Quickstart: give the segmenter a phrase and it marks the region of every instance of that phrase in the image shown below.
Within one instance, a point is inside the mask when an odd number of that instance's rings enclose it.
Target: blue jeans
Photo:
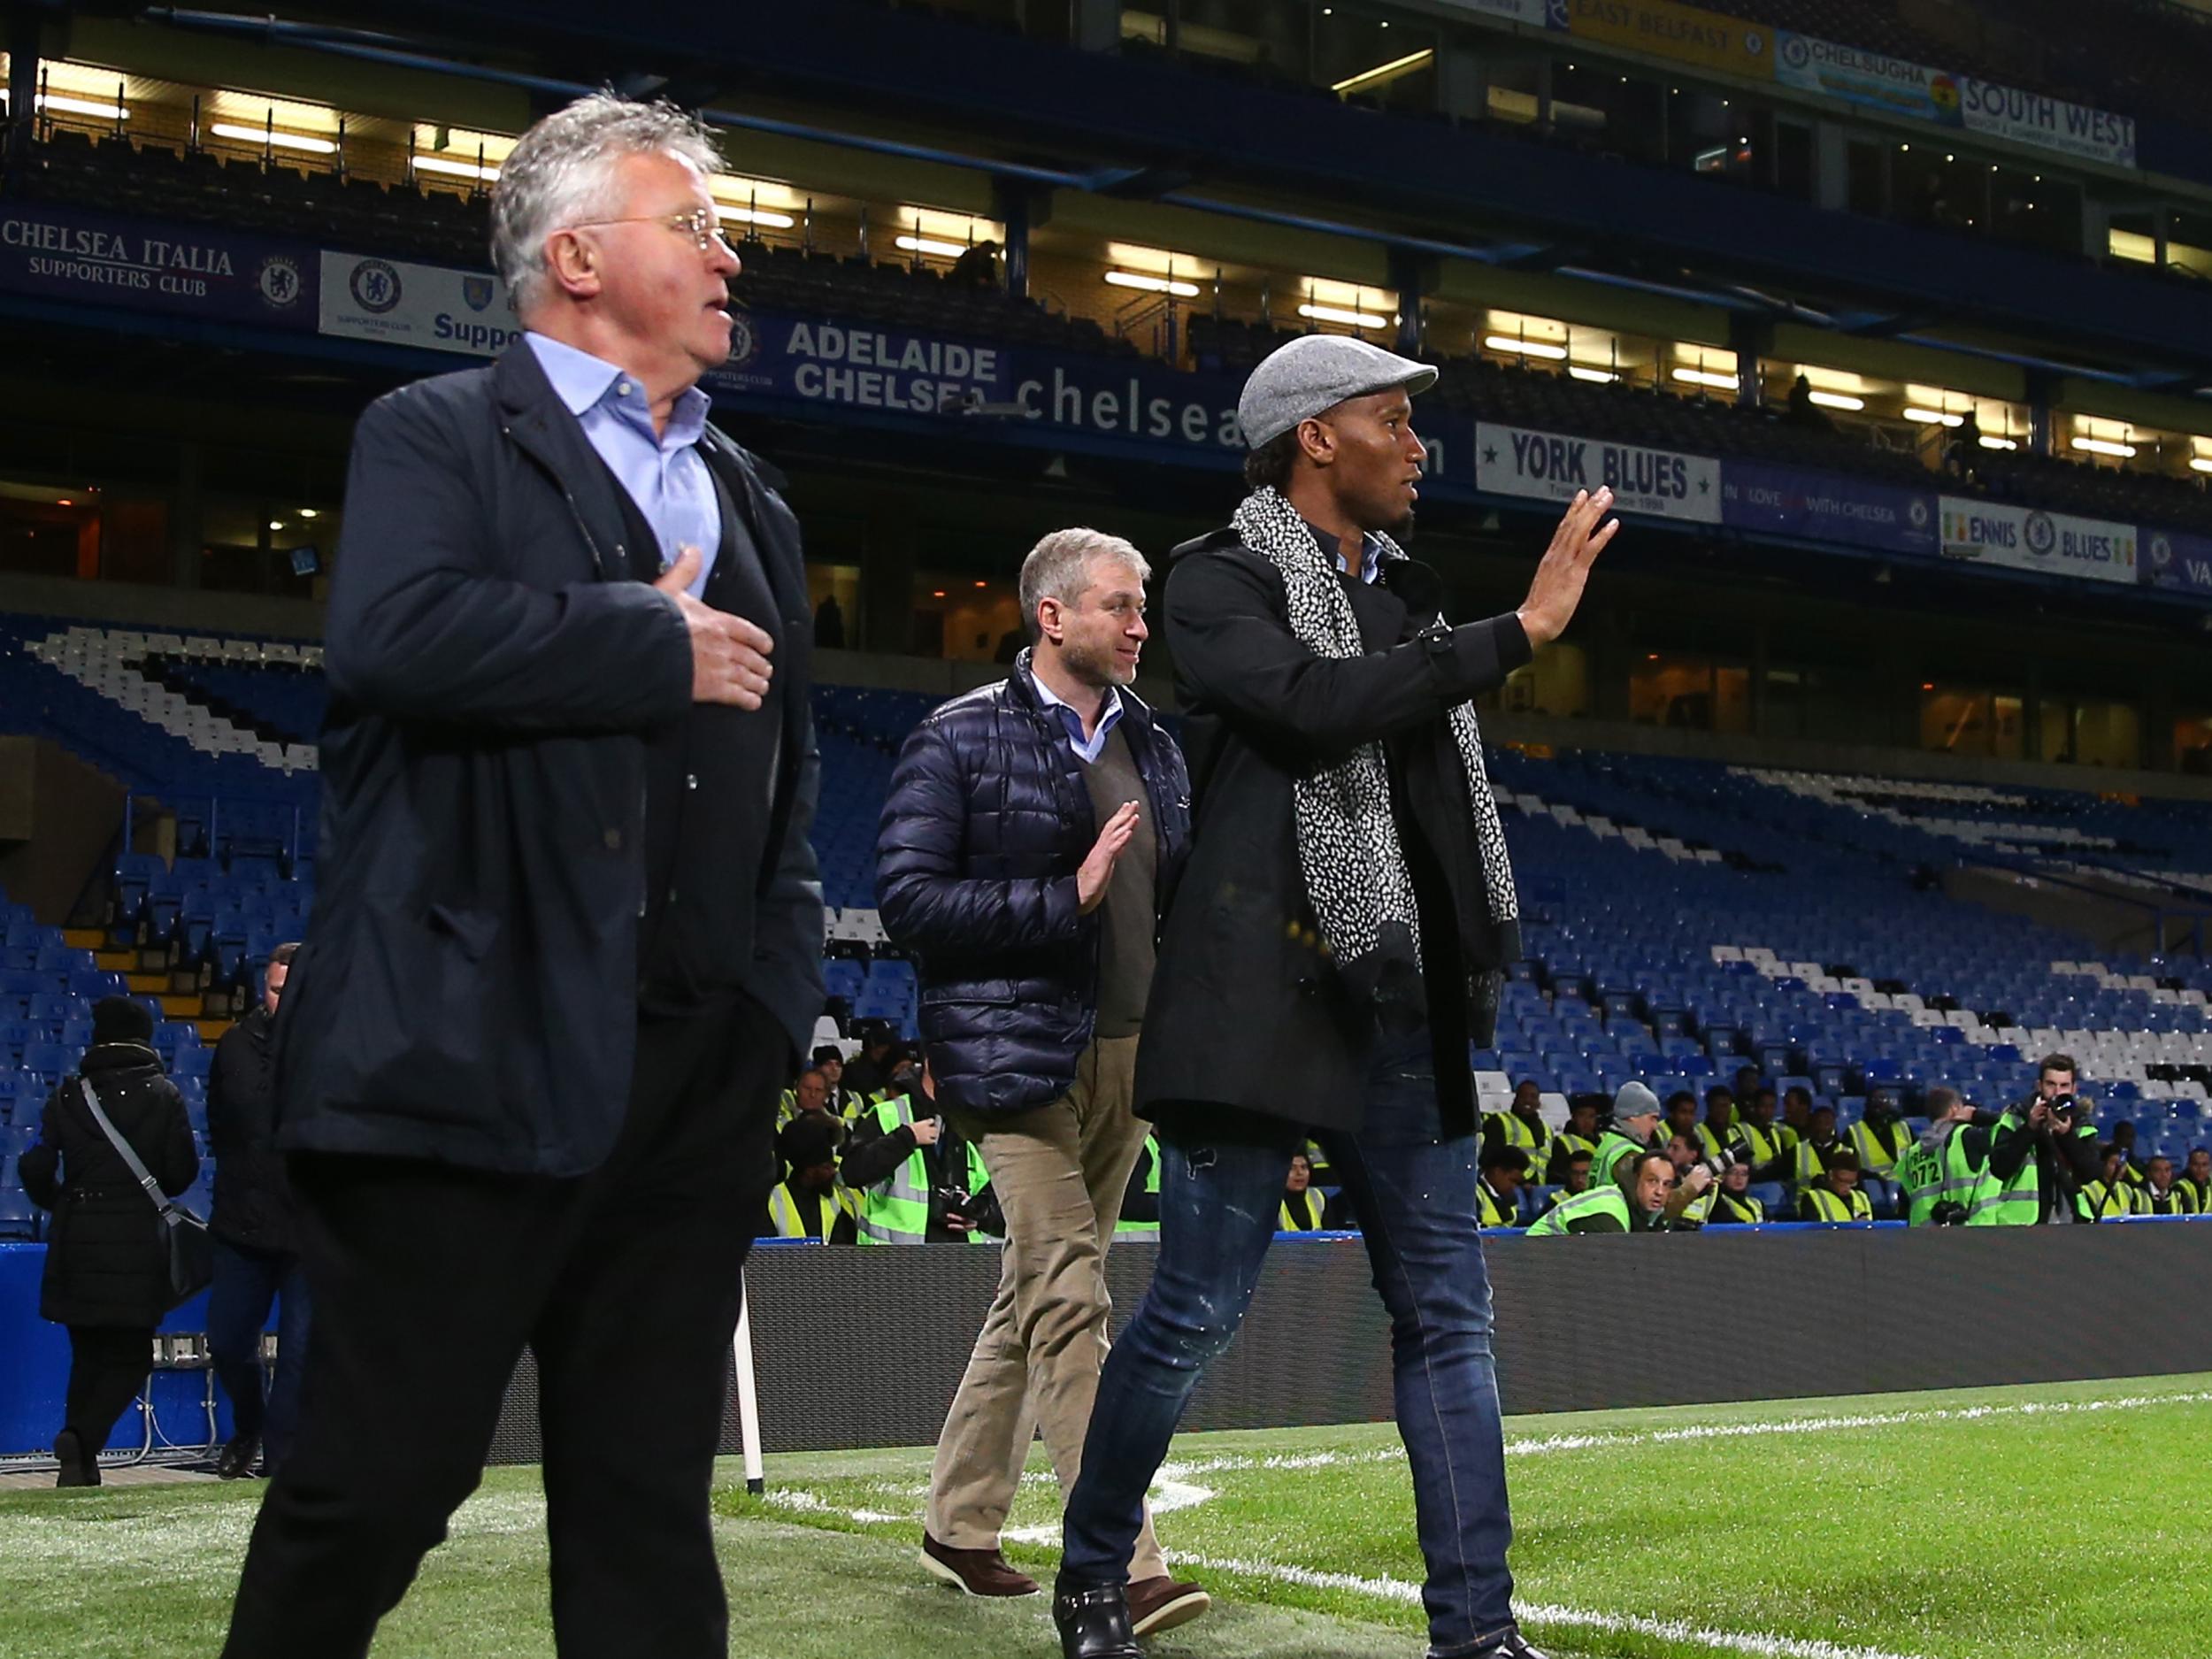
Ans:
[[[298,1411],[299,1381],[307,1343],[310,1304],[304,1273],[297,1256],[248,1248],[219,1238],[212,1240],[215,1271],[208,1307],[208,1336],[214,1371],[232,1405],[234,1436],[259,1435],[268,1469],[273,1473],[288,1452]],[[273,1302],[278,1305],[278,1356],[265,1406],[260,1348]]]
[[[1391,1319],[1396,1418],[1409,1459],[1433,1655],[1479,1654],[1514,1629],[1507,1555],[1511,1532],[1491,1333],[1491,1298],[1477,1225],[1475,1136],[1443,1137],[1428,1035],[1420,1033],[1379,1043],[1370,1072],[1365,1127],[1355,1134],[1324,1132],[1317,1137],[1358,1209],[1375,1284]],[[1142,1517],[1142,1502],[1204,1365],[1230,1343],[1249,1304],[1274,1230],[1288,1163],[1306,1132],[1288,1123],[1262,1126],[1250,1140],[1209,1139],[1202,1125],[1162,1125],[1161,1245],[1153,1283],[1106,1360],[1086,1441],[1081,1472],[1066,1509],[1061,1586],[1071,1589],[1120,1583]]]

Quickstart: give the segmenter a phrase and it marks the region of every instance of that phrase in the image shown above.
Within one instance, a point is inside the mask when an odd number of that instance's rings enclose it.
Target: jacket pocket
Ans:
[[[495,1130],[507,1118],[495,1058],[507,1041],[499,964],[492,959],[503,926],[497,915],[442,901],[419,910],[412,906],[365,907],[342,1001],[331,1013],[357,1063],[342,1068],[354,1083],[342,1091],[357,1103],[414,1118]]]

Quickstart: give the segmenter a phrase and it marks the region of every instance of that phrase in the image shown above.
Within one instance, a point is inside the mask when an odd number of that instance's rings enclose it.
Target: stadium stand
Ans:
[[[2212,971],[2200,957],[2093,956],[2076,936],[1955,900],[1913,880],[1915,871],[1962,856],[2120,878],[2181,899],[2212,894],[2212,806],[2193,802],[2122,803],[2080,791],[1946,784],[1584,750],[1540,756],[1506,746],[1489,757],[1524,898],[1525,958],[1512,968],[1494,1046],[1470,1056],[1485,1107],[1501,1110],[1517,1080],[1534,1079],[1553,1105],[1641,1079],[1661,1094],[1702,1088],[1747,1064],[1836,1109],[1846,1133],[1874,1088],[1893,1089],[1909,1115],[1928,1087],[1947,1082],[1980,1104],[2001,1105],[2032,1091],[2036,1059],[2055,1048],[2076,1054],[2103,1122],[2131,1121],[2142,1155],[2182,1157],[2212,1133]],[[197,841],[173,864],[127,853],[112,870],[109,947],[154,949],[215,993],[242,997],[274,943],[298,935],[313,902],[311,849],[291,842],[287,813],[311,824],[317,779],[306,741],[326,695],[315,652],[277,641],[172,636],[46,618],[0,618],[0,723],[58,741],[164,803],[196,803]],[[915,1036],[915,972],[888,943],[872,907],[874,834],[897,745],[931,703],[918,693],[823,685],[815,695],[825,778],[816,836],[829,907],[824,972],[841,1029],[873,1020]],[[81,1051],[90,1000],[124,988],[123,979],[12,908],[0,983],[0,1153],[19,1152],[44,1095]],[[158,1037],[202,1128],[208,1027],[171,1017]],[[0,1232],[31,1225],[0,1205]],[[1540,1185],[1525,1194],[1532,1217],[1549,1194]]]

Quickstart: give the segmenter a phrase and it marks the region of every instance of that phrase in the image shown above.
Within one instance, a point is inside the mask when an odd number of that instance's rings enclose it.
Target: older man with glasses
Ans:
[[[522,1349],[535,1353],[557,1642],[562,1652],[720,1659],[730,1640],[707,1503],[750,1227],[774,1181],[773,1110],[822,1006],[820,890],[808,839],[818,768],[808,711],[809,605],[796,524],[763,466],[710,426],[699,378],[728,357],[735,254],[720,236],[708,184],[718,160],[702,127],[673,107],[592,96],[539,122],[508,157],[493,200],[494,255],[526,334],[495,365],[411,385],[373,405],[358,426],[327,626],[323,890],[276,1022],[282,1127],[317,1317],[306,1366],[304,1420],[255,1526],[226,1655],[360,1656],[477,1480]]]

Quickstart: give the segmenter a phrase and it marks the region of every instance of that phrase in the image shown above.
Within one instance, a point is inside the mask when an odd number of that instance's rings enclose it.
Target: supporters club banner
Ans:
[[[28,296],[280,328],[312,329],[315,312],[313,256],[303,248],[202,227],[174,227],[32,203],[0,207],[0,288]]]
[[[2130,169],[2137,166],[2135,123],[2133,119],[1962,75],[1958,80],[1960,121],[1967,130],[1988,137]]]
[[[2003,503],[1945,495],[1940,500],[1943,557],[2006,568],[2108,583],[2137,582],[2137,531],[2133,526],[2084,518]]]
[[[1960,121],[1958,83],[1950,74],[1919,64],[1782,30],[1776,35],[1773,73],[1782,84],[1912,119],[1955,125]]]
[[[1992,140],[2131,169],[2137,165],[2135,122],[2130,118],[1918,64],[1783,30],[1774,36],[1773,74],[1781,84],[1941,126],[1959,128]]]
[[[1457,10],[1539,28],[1564,31],[1568,27],[1568,0],[1442,0],[1443,4]]]
[[[1771,35],[1764,28],[1732,17],[1663,0],[1566,0],[1569,32],[1598,42],[1638,50],[1747,78],[1767,79],[1772,75]]]
[[[1722,521],[1732,528],[1902,555],[1934,556],[1939,549],[1936,492],[1899,488],[1831,473],[1731,461],[1723,469]]]
[[[488,273],[326,251],[319,257],[321,284],[317,327],[326,335],[467,355],[495,356],[521,333],[503,283]]]
[[[2146,527],[2142,533],[2141,578],[2146,584],[2212,600],[2212,539]]]
[[[1710,524],[1722,522],[1721,467],[1712,457],[1528,430],[1481,421],[1476,427],[1475,488],[1482,493],[1565,503],[1585,489],[1612,488],[1621,511]]]

